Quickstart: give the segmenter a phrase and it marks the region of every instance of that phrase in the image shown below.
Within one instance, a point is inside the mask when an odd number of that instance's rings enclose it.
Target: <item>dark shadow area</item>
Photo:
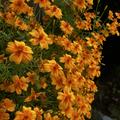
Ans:
[[[105,65],[101,65],[101,75],[100,77],[95,79],[98,89],[98,91],[95,96],[95,99],[92,106],[93,110],[93,112],[91,120],[120,120],[120,36],[111,36],[107,38],[108,39],[104,42],[103,46],[102,57],[103,55],[102,63]],[[99,4],[98,8],[98,12],[99,10],[101,15],[102,14],[105,8],[106,5],[108,7],[102,16],[102,21],[106,20],[108,13],[109,10],[111,10],[114,12],[120,12],[120,0],[100,0],[100,4]],[[97,3],[99,0],[94,0],[95,4],[94,10],[96,8]],[[110,117],[108,118],[102,118],[105,116]]]
[[[114,36],[112,36],[107,38],[106,42],[104,42],[102,54],[103,58],[101,63],[106,64],[101,66],[101,76],[99,78],[95,79],[98,89],[98,91],[95,97],[95,99],[93,103],[93,110],[96,110],[103,114],[115,119],[116,120],[120,120],[120,37]],[[95,112],[94,114],[96,114]],[[94,120],[96,120],[95,118]],[[101,118],[100,120],[102,120]]]

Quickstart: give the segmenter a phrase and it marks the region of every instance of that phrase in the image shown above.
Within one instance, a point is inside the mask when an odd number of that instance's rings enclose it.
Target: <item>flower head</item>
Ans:
[[[61,23],[60,27],[62,31],[66,34],[71,34],[73,30],[73,28],[69,23],[65,21],[61,21]]]
[[[0,57],[0,63],[4,62],[4,61],[6,58],[5,59],[4,54],[1,54]]]
[[[48,49],[48,44],[52,44],[51,40],[50,39],[46,33],[44,31],[42,27],[40,27],[40,28],[32,30],[30,33],[31,37],[30,41],[32,44],[36,46],[36,45],[40,45],[41,49]]]
[[[6,113],[6,110],[1,108],[0,109],[0,120],[9,120],[10,118],[10,117],[9,113]]]
[[[37,99],[40,95],[40,93],[36,93],[32,88],[31,91],[31,95],[29,96],[23,101],[28,102],[29,102],[33,100],[37,100]]]
[[[4,100],[3,98],[1,105],[3,106],[1,107],[8,111],[13,112],[15,109],[15,105],[12,100],[11,100],[7,98],[5,98]]]
[[[25,77],[23,75],[21,78],[17,75],[14,75],[12,78],[13,82],[14,83],[10,86],[13,87],[14,91],[16,91],[17,94],[21,94],[23,89],[25,91],[26,91],[28,87],[27,81]]]
[[[78,6],[78,10],[79,8],[80,10],[86,8],[86,4],[85,0],[74,0],[74,4],[77,8]]]
[[[37,116],[36,115],[36,120],[42,120],[42,118],[43,110],[38,108],[39,107],[35,107],[34,110],[35,111]]]
[[[9,42],[7,47],[6,50],[10,53],[12,53],[9,58],[11,62],[12,61],[13,61],[17,64],[20,64],[21,62],[25,62],[25,63],[32,60],[32,55],[33,53],[30,47],[26,45],[25,44],[25,43],[21,41],[16,41],[16,40],[13,42]]]
[[[45,13],[51,17],[53,17],[53,16],[57,18],[57,19],[61,19],[62,17],[62,13],[61,9],[56,6],[57,5],[52,5],[45,8]]]
[[[36,120],[36,113],[33,109],[32,111],[30,107],[27,107],[23,106],[23,109],[21,113],[21,111],[17,111],[16,114],[15,118],[13,119],[16,120]]]
[[[72,105],[75,99],[74,93],[72,92],[66,87],[63,92],[58,92],[58,97],[57,98],[60,102],[60,106],[59,104],[60,109],[65,109]]]

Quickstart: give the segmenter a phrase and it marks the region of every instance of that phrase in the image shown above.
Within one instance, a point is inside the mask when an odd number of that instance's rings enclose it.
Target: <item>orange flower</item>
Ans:
[[[65,109],[73,104],[74,100],[75,100],[75,96],[74,96],[73,92],[72,92],[67,88],[65,88],[63,92],[58,92],[58,97],[57,98],[60,102],[59,106],[61,110],[62,109]]]
[[[120,19],[120,13],[118,12],[115,13],[115,14],[117,17],[117,19]]]
[[[44,68],[45,72],[50,72],[52,74],[50,75],[57,76],[61,74],[63,74],[62,68],[63,69],[55,60],[49,60],[48,62],[44,64]]]
[[[76,79],[75,75],[68,73],[67,72],[66,78],[67,79],[63,81],[64,85],[68,88],[70,89],[74,89],[75,88],[76,90],[77,86],[76,88],[77,84],[77,77]]]
[[[33,100],[37,100],[37,99],[40,95],[40,93],[36,93],[33,89],[32,87],[31,91],[31,95],[27,97],[24,101],[25,102],[29,102]]]
[[[1,107],[10,112],[13,112],[15,109],[15,105],[12,100],[11,100],[7,98],[5,98],[4,100],[3,98],[1,105],[3,106]]]
[[[71,69],[75,66],[74,61],[74,60],[71,56],[71,55],[66,54],[62,57],[60,57],[60,62],[65,63],[65,68],[70,69]]]
[[[20,64],[22,62],[27,62],[32,60],[32,55],[30,54],[34,54],[33,53],[30,47],[26,46],[24,42],[20,41],[16,41],[16,40],[13,42],[9,42],[7,47],[6,50],[10,53],[12,53],[9,58],[11,62],[12,61],[13,61],[17,64]]]
[[[87,89],[93,92],[97,92],[97,87],[94,81],[90,80],[87,80],[86,85],[87,85]]]
[[[110,34],[111,33],[113,35],[115,35],[115,33],[118,37],[120,34],[118,30],[119,25],[120,26],[117,20],[115,18],[114,21],[110,24],[108,23],[106,24],[108,28]]]
[[[94,13],[92,12],[85,12],[84,15],[87,21],[91,21],[91,17],[93,19],[96,17]]]
[[[14,0],[10,1],[12,2],[10,6],[11,9],[12,7],[12,10],[18,13],[22,13],[23,12],[24,13],[25,4],[25,0]]]
[[[81,45],[77,42],[74,41],[72,45],[72,47],[71,51],[75,54],[80,54],[82,50],[82,49]]]
[[[41,5],[39,6],[44,8],[50,6],[51,2],[50,4],[49,0],[34,0],[34,3]]]
[[[64,74],[62,75],[54,76],[56,75],[51,76],[52,84],[55,85],[57,90],[64,87],[63,81],[66,81],[66,78]]]
[[[87,7],[86,6],[85,0],[74,0],[74,5],[80,9],[81,10]]]
[[[62,31],[66,34],[71,34],[73,30],[73,27],[67,22],[62,20],[61,23],[60,27]]]
[[[88,93],[86,96],[86,101],[87,99],[88,103],[92,103],[94,99],[94,93]]]
[[[76,22],[76,27],[79,29],[84,29],[85,25],[83,21],[81,20],[76,20],[75,24]]]
[[[7,11],[9,12],[5,12],[3,15],[3,19],[4,17],[5,22],[11,25],[14,25],[15,19],[15,12],[11,11]]]
[[[0,12],[0,17],[3,18],[3,12]]]
[[[22,92],[22,90],[27,91],[28,86],[26,78],[24,76],[20,78],[19,77],[18,75],[14,75],[12,78],[13,82],[14,83],[10,86],[14,88],[14,92],[15,90],[17,94],[21,94]]]
[[[85,83],[85,79],[82,75],[78,74],[77,76],[76,74],[76,79],[77,79],[76,83],[78,87],[78,88],[82,88],[83,87]]]
[[[86,37],[87,43],[88,45],[92,47],[97,48],[98,44],[94,38],[92,37]]]
[[[43,88],[44,89],[48,86],[46,82],[46,78],[44,77],[43,76],[40,80],[40,88]]]
[[[86,97],[81,95],[77,95],[76,98],[76,104],[80,110],[80,113],[85,114],[83,115],[87,114],[87,111],[88,113],[91,109],[90,105],[86,99]]]
[[[1,54],[0,57],[0,63],[5,62],[3,61],[7,59],[4,57],[4,54]]]
[[[10,118],[9,114],[5,112],[7,111],[1,108],[0,109],[0,120],[9,120]]]
[[[80,110],[75,109],[71,112],[73,113],[70,115],[70,120],[81,120],[80,117]]]
[[[33,70],[32,72],[28,72],[27,75],[27,76],[26,78],[29,83],[30,81],[33,86],[35,83],[36,78],[36,74]]]
[[[33,9],[26,4],[25,1],[26,0],[11,0],[10,8],[13,9],[11,10],[19,14],[23,13],[29,15],[27,16],[32,16],[33,14]]]
[[[16,115],[14,119],[15,120],[36,120],[36,112],[32,110],[31,111],[31,107],[27,107],[23,106],[23,108],[22,112],[18,111],[17,110]]]
[[[87,0],[87,2],[89,6],[92,5],[93,5],[93,0]]]
[[[71,117],[69,116],[71,116],[73,111],[73,107],[71,106],[66,107],[68,108],[61,109],[61,113],[69,118]]]
[[[40,43],[41,48],[44,49],[48,49],[48,44],[52,44],[52,42],[48,36],[44,31],[42,27],[40,27],[40,28],[32,30],[30,33],[30,34],[32,37],[30,40],[30,42],[34,45],[39,45]]]
[[[35,107],[34,110],[35,111],[37,116],[36,115],[36,120],[42,120],[42,118],[43,110],[38,108],[39,107]]]
[[[62,17],[62,12],[60,8],[59,9],[56,5],[52,5],[45,8],[45,13],[51,17],[55,16],[57,19],[61,19]]]
[[[113,12],[110,10],[109,9],[108,19],[113,20],[114,18]]]
[[[45,115],[44,113],[44,117],[45,119],[43,120],[60,120],[58,116],[57,115],[52,117],[50,113],[46,113]]]
[[[64,47],[65,50],[71,51],[72,45],[72,43],[67,37],[63,36],[64,37],[60,37],[56,38],[59,40],[57,40],[57,44],[59,44],[59,45]]]
[[[17,27],[21,30],[27,30],[28,28],[27,24],[24,23],[20,18],[16,18],[15,23],[15,27]]]

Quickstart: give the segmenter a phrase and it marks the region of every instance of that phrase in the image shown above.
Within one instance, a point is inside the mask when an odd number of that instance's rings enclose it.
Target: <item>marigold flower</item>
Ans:
[[[7,83],[5,79],[3,82],[3,83],[0,84],[0,91],[6,90],[7,86],[8,88],[9,83],[8,82]]]
[[[5,55],[4,54],[1,54],[0,57],[0,63],[5,62],[3,61],[7,58],[3,56]]]
[[[85,81],[86,81],[84,77],[82,75],[78,74],[77,76],[76,74],[76,83],[78,87],[76,88],[81,88],[85,85]]]
[[[88,4],[89,5],[93,5],[93,0],[86,0]]]
[[[32,56],[33,52],[32,52],[31,48],[26,45],[25,44],[25,43],[21,41],[16,41],[16,40],[13,42],[9,42],[6,49],[9,53],[12,53],[9,58],[11,62],[12,61],[13,61],[17,64],[20,64],[21,62],[25,62],[25,63],[32,60]]]
[[[81,30],[82,29],[86,28],[85,27],[85,21],[83,20],[76,20],[75,24],[76,22],[76,27]]]
[[[43,76],[40,80],[40,88],[46,89],[47,85],[48,86],[46,82],[46,78],[44,77]]]
[[[15,23],[15,27],[17,27],[21,30],[27,30],[28,28],[27,24],[24,23],[20,18],[16,18]]]
[[[94,99],[94,93],[89,93],[85,96],[86,98],[86,100],[90,103],[92,103]]]
[[[51,2],[50,4],[49,0],[34,0],[34,3],[41,5],[39,6],[44,8],[50,6]]]
[[[55,60],[49,60],[47,64],[46,62],[44,65],[44,69],[46,72],[50,72],[52,76],[53,75],[54,77],[54,75],[57,76],[61,74],[63,74],[62,68],[63,69]]]
[[[16,114],[16,115],[14,119],[15,120],[36,120],[36,112],[33,110],[31,110],[31,107],[27,107],[23,106],[23,109],[21,113],[21,111],[17,111]]]
[[[25,1],[26,0],[11,0],[12,4],[11,2],[10,8],[11,8],[15,11],[19,13],[23,13],[22,12],[24,13]]]
[[[82,52],[82,48],[80,44],[79,43],[74,41],[72,45],[71,51],[75,54],[80,54]]]
[[[89,112],[90,112],[91,108],[89,102],[87,102],[86,97],[81,95],[77,95],[76,98],[76,104],[78,107],[80,111],[80,113],[85,115],[86,114]]]
[[[120,13],[116,12],[115,14],[117,17],[117,19],[120,19]]]
[[[64,65],[66,67],[64,68],[71,69],[76,65],[74,64],[75,60],[71,57],[73,56],[66,54],[62,57],[60,57],[60,62],[65,63]]]
[[[27,16],[32,16],[33,14],[33,9],[26,4],[25,1],[26,0],[11,0],[10,9],[11,7],[12,11],[17,12],[15,13],[19,14],[23,13],[29,15]]]
[[[62,20],[61,23],[60,27],[62,31],[66,34],[71,34],[73,30],[73,27],[67,22]]]
[[[27,78],[27,81],[31,83],[33,86],[35,83],[36,78],[36,74],[33,70],[32,72],[28,72],[27,75],[26,80]]]
[[[5,12],[3,15],[3,19],[4,17],[5,22],[11,25],[14,25],[15,19],[15,12],[11,11],[7,11],[9,12]]]
[[[50,113],[48,113],[44,114],[44,116],[45,120],[52,120],[52,117]]]
[[[98,47],[98,43],[96,41],[93,37],[87,37],[86,40],[87,40],[87,44],[91,47],[97,48]]]
[[[57,42],[58,45],[63,46],[65,50],[71,51],[72,47],[72,43],[67,37],[63,36],[64,37],[58,37],[56,42]]]
[[[45,120],[60,120],[60,119],[57,115],[52,117],[50,113],[48,113],[44,114],[44,116]]]
[[[74,5],[80,9],[81,10],[86,8],[86,4],[85,0],[74,0]]]
[[[0,109],[0,120],[9,120],[10,118],[10,117],[9,113],[6,113],[6,110],[1,108]]]
[[[30,34],[32,37],[30,40],[30,42],[34,45],[40,45],[41,47],[41,49],[48,49],[48,44],[52,44],[52,42],[48,36],[44,31],[42,27],[41,27],[37,29],[33,29],[30,33]]]
[[[57,76],[53,75],[51,76],[52,84],[53,86],[54,84],[57,90],[63,88],[64,86],[63,82],[66,81],[66,78],[64,74],[63,75],[59,75]]]
[[[75,75],[68,73],[67,72],[66,78],[67,79],[63,81],[65,87],[69,88],[70,89],[76,89],[77,87],[76,88],[77,84],[77,77],[76,79]]]
[[[80,110],[76,109],[72,110],[72,112],[70,116],[70,120],[81,120],[80,117],[81,115]]]
[[[69,106],[63,109],[62,107],[61,112],[61,113],[69,118],[71,117],[73,111],[73,107],[71,106]]]
[[[69,90],[70,89],[66,87],[66,89],[65,87],[63,92],[58,92],[58,94],[57,98],[60,102],[59,105],[60,109],[64,109],[72,105],[75,99],[74,93]]]
[[[113,20],[114,18],[113,12],[110,10],[109,9],[108,19]]]
[[[51,17],[55,16],[57,19],[61,19],[62,17],[62,12],[60,8],[59,9],[56,5],[52,5],[45,8],[45,13]]]
[[[93,19],[97,16],[93,13],[91,12],[85,12],[84,15],[87,21],[91,21],[91,19]]]
[[[111,33],[113,35],[115,35],[115,33],[118,37],[120,34],[118,30],[119,25],[120,26],[117,20],[116,19],[110,24],[108,23],[106,24],[108,28],[110,34]]]
[[[43,110],[38,108],[39,107],[35,107],[34,110],[36,113],[36,120],[42,120],[43,116],[42,118]]]
[[[3,106],[1,107],[10,112],[13,112],[15,109],[15,105],[12,100],[11,100],[7,98],[5,98],[4,100],[3,98],[1,105]]]
[[[40,95],[40,93],[36,93],[33,89],[32,87],[31,91],[31,95],[26,98],[25,98],[24,102],[29,102],[33,100],[37,100],[37,99]]]
[[[0,12],[0,17],[3,18],[3,12]]]
[[[94,81],[91,80],[87,80],[87,86],[89,90],[93,92],[97,92],[98,90],[96,85]]]
[[[25,78],[23,75],[20,79],[18,75],[14,75],[12,78],[13,82],[14,83],[10,86],[13,87],[14,91],[16,91],[17,94],[21,94],[22,92],[22,90],[27,91],[28,86],[26,78]]]

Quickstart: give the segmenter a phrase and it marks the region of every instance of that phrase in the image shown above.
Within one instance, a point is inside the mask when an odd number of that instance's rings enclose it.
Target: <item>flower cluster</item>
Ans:
[[[91,115],[91,105],[94,99],[94,96],[97,91],[97,87],[93,79],[100,76],[100,70],[102,55],[102,46],[104,42],[109,35],[119,35],[118,26],[119,28],[120,24],[118,21],[120,18],[120,13],[116,12],[109,11],[108,16],[106,22],[102,22],[100,14],[93,9],[93,0],[65,0],[61,1],[57,0],[9,0],[7,1],[1,0],[0,9],[0,120],[71,120],[85,120],[85,118],[90,119]]]

